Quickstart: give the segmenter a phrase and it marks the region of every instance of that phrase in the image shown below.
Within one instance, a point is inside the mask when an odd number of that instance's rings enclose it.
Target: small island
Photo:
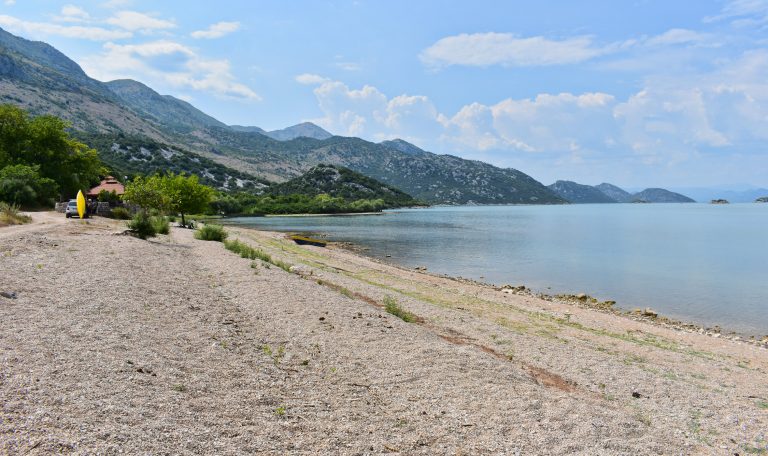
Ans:
[[[711,200],[710,204],[730,204],[730,202],[728,200],[724,199],[714,199],[712,200]]]
[[[768,203],[768,196],[763,196],[765,197],[760,197],[755,200],[755,203]]]

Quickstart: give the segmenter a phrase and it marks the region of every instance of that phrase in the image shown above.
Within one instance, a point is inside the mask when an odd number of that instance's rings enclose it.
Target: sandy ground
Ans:
[[[17,292],[17,299],[0,297],[0,454],[385,454],[768,454],[768,350],[749,344],[661,327],[605,313],[390,266],[337,248],[298,247],[278,234],[230,228],[232,235],[295,266],[293,273],[234,255],[219,243],[194,240],[191,231],[178,229],[148,242],[122,235],[123,225],[102,219],[82,221],[48,213],[33,215],[33,225],[0,229],[0,290]],[[409,324],[385,312],[381,305],[387,295],[420,318]]]

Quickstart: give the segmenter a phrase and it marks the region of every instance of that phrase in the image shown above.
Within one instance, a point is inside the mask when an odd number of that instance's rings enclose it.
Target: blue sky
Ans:
[[[0,27],[27,38],[46,41],[77,61],[91,76],[101,80],[132,77],[161,92],[182,98],[226,123],[277,129],[309,119],[334,133],[377,141],[399,137],[433,152],[448,153],[520,169],[547,184],[563,178],[593,185],[605,181],[629,187],[768,186],[768,0],[628,1],[341,1],[235,1],[203,2],[123,0],[68,1],[0,0]]]

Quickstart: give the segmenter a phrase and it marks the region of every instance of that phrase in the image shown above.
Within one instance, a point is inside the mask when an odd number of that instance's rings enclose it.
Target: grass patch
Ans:
[[[385,311],[395,316],[408,323],[414,322],[418,319],[414,314],[409,312],[402,308],[398,302],[394,298],[390,296],[386,296],[383,301],[385,307]]]
[[[224,242],[228,236],[228,234],[221,225],[206,224],[194,232],[194,237],[199,240],[209,241]]]
[[[0,226],[17,225],[29,223],[32,219],[28,216],[20,213],[20,207],[17,205],[11,204],[4,202],[0,202]]]
[[[157,234],[161,234],[166,235],[170,233],[170,225],[168,221],[165,217],[159,216],[151,216],[151,222]]]
[[[260,260],[268,264],[274,265],[288,272],[290,272],[291,265],[285,262],[273,258],[265,252],[259,249],[254,248],[247,244],[238,240],[225,240],[224,243],[225,248],[239,255],[243,258],[254,260]]]

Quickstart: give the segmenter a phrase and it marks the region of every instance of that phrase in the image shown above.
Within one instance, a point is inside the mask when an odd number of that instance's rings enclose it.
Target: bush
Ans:
[[[151,222],[157,234],[161,234],[166,235],[170,233],[170,225],[168,221],[165,217],[161,216],[155,216],[151,218]]]
[[[26,207],[32,207],[48,205],[52,205],[58,188],[56,184],[53,180],[41,177],[39,173],[39,166],[15,165],[0,168],[0,201],[4,201]]]
[[[213,225],[205,224],[195,232],[194,237],[199,240],[223,242],[227,238],[228,234],[221,225]]]
[[[384,299],[385,311],[399,318],[408,323],[416,321],[417,317],[413,314],[407,311],[400,306],[394,298],[390,296],[386,296]]]
[[[120,196],[119,196],[114,189],[110,192],[106,190],[101,190],[98,195],[96,199],[100,202],[107,202],[113,205],[120,202],[121,200]]]
[[[145,239],[156,236],[157,232],[153,223],[152,218],[148,215],[146,211],[139,211],[127,225],[132,232],[133,235],[141,239]]]
[[[19,206],[17,205],[10,204],[0,201],[0,226],[9,225],[25,224],[31,222],[31,217],[24,215],[19,213]]]
[[[123,220],[127,220],[131,218],[131,215],[129,210],[123,207],[116,207],[111,210],[109,216],[114,219]]]

